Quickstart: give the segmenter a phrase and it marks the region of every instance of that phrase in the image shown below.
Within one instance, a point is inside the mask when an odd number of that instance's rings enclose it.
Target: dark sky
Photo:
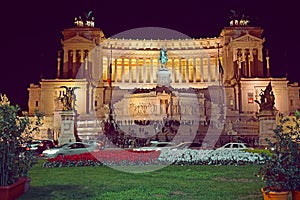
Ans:
[[[244,0],[223,0],[219,1],[203,0],[168,1],[158,0],[141,1],[85,0],[62,0],[18,1],[10,0],[0,6],[1,33],[0,54],[1,61],[0,66],[2,71],[0,81],[0,93],[6,93],[13,104],[19,104],[23,110],[27,110],[28,93],[27,89],[30,83],[38,83],[40,77],[47,78],[55,78],[56,70],[56,51],[60,49],[61,32],[64,28],[73,27],[73,18],[91,10],[95,20],[96,26],[102,29],[106,37],[109,37],[126,30],[142,27],[159,27],[171,29],[181,32],[191,37],[198,38],[213,37],[218,36],[223,27],[229,25],[230,10],[238,10],[250,17],[250,24],[264,28],[263,36],[267,39],[265,45],[269,50],[272,74],[275,77],[283,77],[287,72],[291,81],[299,81],[300,77],[298,72],[299,62],[297,63],[299,42],[298,38],[299,20],[299,10],[295,2],[282,1]]]

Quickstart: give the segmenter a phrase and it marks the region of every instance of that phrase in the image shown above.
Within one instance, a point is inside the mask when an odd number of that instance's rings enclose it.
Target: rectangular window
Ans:
[[[254,103],[254,97],[253,93],[248,93],[248,103],[250,104]]]
[[[35,103],[35,107],[38,107],[39,103],[37,100]]]

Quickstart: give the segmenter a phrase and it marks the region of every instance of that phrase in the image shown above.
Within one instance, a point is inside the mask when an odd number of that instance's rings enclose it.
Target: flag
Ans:
[[[219,72],[222,77],[224,73],[224,70],[222,66],[220,58],[218,59],[219,65]]]
[[[112,73],[112,64],[109,65],[107,80],[109,87],[113,86],[111,85]]]

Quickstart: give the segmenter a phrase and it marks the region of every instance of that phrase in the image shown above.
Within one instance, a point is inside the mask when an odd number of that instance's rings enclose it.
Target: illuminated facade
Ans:
[[[178,39],[158,40],[154,39],[106,38],[101,29],[94,27],[94,20],[80,23],[80,19],[76,18],[74,27],[63,30],[62,51],[58,53],[57,64],[57,76],[53,79],[42,79],[38,85],[31,84],[29,88],[29,114],[33,114],[36,109],[45,114],[45,129],[49,128],[55,132],[60,130],[59,113],[62,108],[60,100],[63,90],[60,86],[77,86],[81,87],[75,92],[77,96],[78,130],[83,127],[82,132],[90,133],[101,132],[98,122],[107,118],[108,108],[111,96],[110,89],[107,81],[109,65],[112,64],[112,75],[113,103],[118,123],[130,126],[128,115],[133,120],[142,120],[146,117],[152,120],[161,120],[164,116],[168,117],[170,113],[179,118],[186,114],[186,121],[192,120],[194,114],[199,117],[201,124],[206,125],[210,123],[214,114],[214,109],[219,102],[212,98],[214,92],[216,96],[221,96],[217,88],[223,87],[225,107],[226,111],[225,134],[252,135],[257,135],[256,115],[260,106],[254,102],[259,99],[260,92],[271,82],[275,96],[275,107],[282,113],[289,114],[300,107],[299,94],[299,88],[297,83],[290,84],[286,77],[278,78],[271,77],[270,72],[269,57],[263,53],[265,39],[262,36],[263,28],[250,26],[248,21],[231,21],[229,27],[224,27],[219,36],[214,38]],[[166,66],[170,72],[170,83],[172,90],[175,95],[173,107],[167,110],[161,106],[169,106],[170,93],[163,91],[159,95],[155,89],[157,85],[157,73],[160,67],[159,58],[159,52],[163,45],[168,51],[168,60]],[[189,91],[196,95],[198,102],[194,103],[189,96]],[[180,104],[179,98],[186,99],[190,103]],[[193,114],[193,105],[197,107],[197,112]],[[220,63],[223,69],[224,74],[220,73]],[[154,110],[155,106],[159,106],[159,110]],[[96,117],[96,121],[90,118]]]

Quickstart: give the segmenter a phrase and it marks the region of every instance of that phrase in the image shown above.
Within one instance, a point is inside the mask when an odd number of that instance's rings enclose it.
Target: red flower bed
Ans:
[[[58,156],[54,158],[50,158],[44,163],[43,167],[62,167],[85,166],[100,166],[104,164],[107,165],[139,165],[152,164],[156,163],[158,158],[160,154],[160,151],[151,151],[137,152],[128,150],[124,150],[120,149],[121,150],[106,150],[75,155]]]

